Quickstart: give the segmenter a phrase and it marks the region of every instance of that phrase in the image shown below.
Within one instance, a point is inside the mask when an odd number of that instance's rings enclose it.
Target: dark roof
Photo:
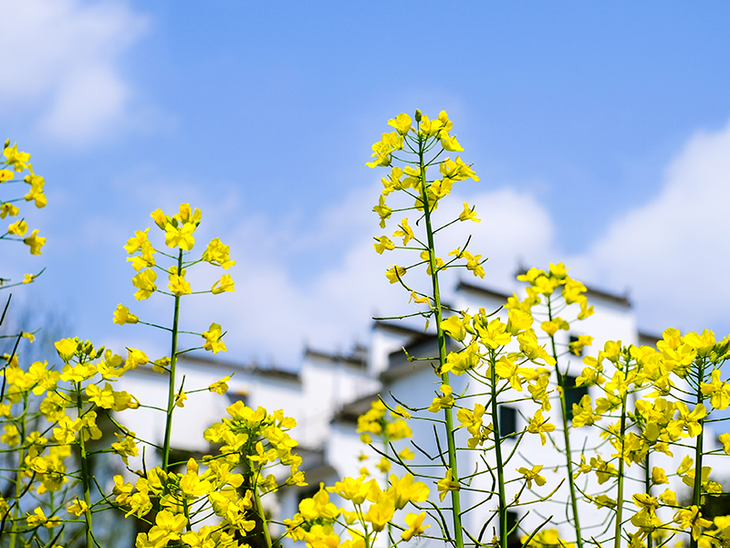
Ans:
[[[624,307],[631,308],[631,303],[626,294],[620,295],[597,289],[584,284],[586,287],[586,296],[607,301]],[[502,298],[506,301],[510,295],[506,295],[498,291],[493,290],[480,286],[464,282],[460,282],[456,289],[465,289],[469,291],[482,293],[486,296]],[[516,273],[516,275],[523,275],[528,271],[522,266]]]
[[[432,361],[420,360],[411,362],[404,358],[402,361],[390,364],[388,368],[381,373],[379,377],[382,383],[386,384],[427,368],[433,370],[435,366],[438,362],[438,358],[434,358],[433,363]]]
[[[373,330],[378,330],[391,331],[398,334],[415,337],[423,334],[423,331],[408,327],[401,324],[380,320],[374,320],[372,327]]]
[[[457,291],[466,291],[479,294],[485,297],[490,297],[505,301],[511,296],[505,293],[463,281],[460,280],[456,288]]]
[[[654,334],[655,333],[650,333],[639,331],[638,336],[638,341],[639,345],[644,346],[649,346],[656,347],[657,342],[661,340],[662,336]]]
[[[314,357],[335,363],[341,363],[360,368],[366,368],[367,364],[362,347],[356,346],[353,352],[350,356],[346,356],[338,354],[334,354],[322,351],[314,350],[310,348],[305,348],[305,356],[310,356]]]
[[[271,367],[262,367],[255,364],[243,364],[201,356],[189,354],[181,354],[178,359],[201,366],[211,366],[225,368],[229,368],[234,371],[276,379],[291,382],[300,383],[301,379],[299,374],[293,371]]]
[[[377,392],[362,397],[342,406],[334,415],[331,422],[347,423],[356,424],[359,417],[371,409],[371,402],[378,399],[379,394]]]
[[[597,298],[605,300],[624,307],[629,308],[632,306],[629,300],[627,295],[618,295],[600,290],[587,286],[586,285],[587,290],[586,293],[587,297],[592,298]]]

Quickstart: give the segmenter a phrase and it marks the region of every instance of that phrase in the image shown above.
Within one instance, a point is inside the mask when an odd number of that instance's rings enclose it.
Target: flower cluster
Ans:
[[[155,506],[161,509],[155,516],[148,533],[139,533],[136,546],[147,548],[164,545],[170,541],[181,541],[191,546],[213,546],[236,547],[238,536],[252,534],[261,527],[260,496],[277,490],[280,486],[275,473],[285,466],[290,470],[281,485],[305,485],[303,472],[298,469],[303,459],[291,451],[299,444],[286,433],[297,424],[279,410],[269,415],[263,408],[252,410],[239,401],[227,408],[230,418],[223,419],[206,430],[204,437],[210,444],[220,445],[219,454],[203,457],[201,465],[195,459],[189,459],[184,473],[167,472],[160,467],[153,468],[133,484],[120,476],[115,477],[115,504],[124,509],[126,515],[146,519]],[[217,515],[217,526],[205,526],[194,529],[195,516]],[[211,391],[222,391],[222,380],[210,387]]]
[[[149,227],[143,231],[135,231],[135,235],[128,240],[124,248],[130,256],[127,260],[137,273],[133,278],[132,283],[137,290],[134,296],[136,300],[146,300],[156,292],[179,298],[185,295],[203,293],[217,294],[236,291],[230,274],[223,274],[208,291],[194,291],[185,277],[189,268],[200,262],[205,262],[227,270],[237,262],[229,257],[230,248],[216,238],[209,243],[201,259],[184,261],[185,254],[191,252],[195,244],[195,233],[201,222],[202,214],[199,209],[192,209],[190,204],[181,204],[178,213],[171,216],[158,209],[152,212],[151,216],[158,228],[164,231],[165,245],[170,248],[178,248],[178,254],[173,265],[165,268],[157,264],[155,255],[172,256],[155,248],[149,238]],[[226,349],[220,324],[212,323],[208,331],[201,333],[201,337],[206,341],[202,347],[215,353]],[[129,312],[128,308],[120,304],[114,314],[114,323],[121,325],[139,323],[139,317]],[[166,273],[168,280],[167,291],[157,287],[158,272]]]
[[[0,195],[0,219],[20,217],[20,208],[15,204],[22,201],[33,202],[38,209],[46,207],[47,201],[44,191],[45,181],[43,177],[35,174],[30,160],[31,154],[17,150],[17,143],[11,147],[8,139],[4,144],[2,156],[0,156],[0,184],[4,190],[20,182],[16,175],[27,172],[22,181],[29,186],[28,192],[23,197],[5,198]],[[4,233],[0,230],[0,239],[21,241],[28,246],[32,255],[40,255],[47,238],[39,237],[39,229],[30,230],[26,219],[22,217],[10,223]],[[23,281],[11,285],[31,283],[39,274],[26,274]],[[0,277],[0,287],[12,287],[4,284],[11,280]]]
[[[389,523],[402,531],[400,537],[402,541],[409,541],[415,536],[422,536],[430,525],[424,525],[425,511],[418,514],[408,513],[404,518],[405,526],[394,521],[395,512],[403,509],[410,503],[421,503],[428,499],[429,489],[424,483],[415,481],[410,473],[401,478],[395,475],[389,476],[389,487],[384,491],[375,479],[368,480],[365,474],[357,478],[348,477],[325,489],[323,483],[317,494],[300,502],[299,511],[293,518],[284,520],[287,530],[287,535],[294,540],[304,540],[308,546],[315,548],[321,546],[339,546],[347,548],[364,548],[372,545]],[[329,493],[333,493],[352,506],[350,510],[338,506],[329,500]],[[348,539],[342,540],[335,528],[350,535]]]

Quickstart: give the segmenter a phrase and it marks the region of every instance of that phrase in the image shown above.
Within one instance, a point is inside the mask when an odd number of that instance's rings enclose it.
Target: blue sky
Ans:
[[[148,214],[157,207],[173,212],[182,201],[203,209],[202,240],[218,237],[231,246],[237,294],[197,299],[184,312],[190,329],[203,331],[212,320],[228,329],[229,358],[295,366],[304,344],[344,352],[356,341],[366,342],[370,316],[401,310],[405,299],[388,287],[381,273],[388,261],[372,253],[371,237],[379,232],[373,212],[381,174],[364,165],[388,118],[402,112],[447,110],[481,182],[462,185],[453,200],[474,202],[484,221],[475,227],[479,251],[490,257],[485,284],[504,289],[519,260],[528,265],[564,260],[585,283],[620,293],[628,290],[643,328],[657,332],[670,325],[693,331],[708,326],[723,335],[730,331],[727,238],[730,221],[723,205],[730,197],[730,74],[727,70],[729,4],[723,3],[641,2],[463,2],[451,5],[434,2],[240,2],[28,0],[2,3],[8,30],[1,38],[5,79],[0,86],[0,109],[7,137],[32,154],[36,171],[45,176],[49,206],[27,217],[49,240],[42,257],[29,257],[24,249],[3,250],[14,275],[47,267],[44,277],[17,294],[31,310],[65,310],[69,333],[117,347],[136,345],[164,353],[165,343],[142,328],[110,323],[116,304],[124,303],[145,318],[164,320],[169,314],[165,299],[136,304],[123,245],[132,232],[152,225]]]

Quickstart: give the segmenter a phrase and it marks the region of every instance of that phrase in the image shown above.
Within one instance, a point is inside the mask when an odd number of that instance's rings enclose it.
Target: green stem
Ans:
[[[253,489],[256,502],[257,511],[261,520],[263,534],[265,539],[267,548],[272,548],[272,543],[270,534],[268,528],[267,522],[260,495],[258,491],[258,487],[254,485]]]
[[[497,385],[498,379],[496,373],[496,361],[494,352],[490,352],[491,390],[491,407],[492,423],[494,431],[496,468],[497,472],[499,501],[498,502],[498,511],[500,538],[500,544],[501,548],[507,548],[508,543],[507,516],[505,486],[505,481],[503,467],[503,459],[501,449],[501,438],[498,411],[497,396]]]
[[[651,478],[650,457],[650,453],[648,450],[645,459],[645,476],[644,480],[645,486],[645,493],[651,497]],[[647,536],[647,548],[652,548],[652,536],[651,531]]]
[[[85,427],[82,427],[79,432],[79,442],[83,490],[86,507],[85,513],[86,529],[86,546],[90,548],[94,546],[93,529],[93,520],[91,507],[90,486],[90,476],[89,471],[88,456],[85,445],[84,434]],[[83,403],[80,383],[75,383],[76,393],[76,405],[79,418],[83,416]]]
[[[165,472],[168,472],[170,451],[170,442],[172,427],[173,412],[175,407],[176,396],[175,385],[175,377],[177,357],[177,343],[179,323],[180,296],[175,296],[173,324],[171,342],[170,365],[168,392],[168,401],[166,413],[166,422],[162,460],[162,467]],[[181,272],[182,268],[183,250],[180,248],[178,256],[178,272]]]
[[[19,526],[18,528],[20,507],[20,499],[23,491],[22,480],[23,475],[22,471],[25,461],[25,448],[24,443],[25,439],[26,421],[28,405],[28,393],[26,392],[23,399],[23,412],[20,418],[20,423],[19,434],[21,441],[18,456],[19,456],[18,465],[15,481],[15,489],[14,506],[12,518],[10,548],[14,548],[18,538]]]
[[[702,501],[702,459],[703,455],[704,419],[699,419],[699,424],[701,429],[696,439],[695,448],[695,473],[693,491],[692,504],[700,509]],[[698,365],[698,373],[696,397],[696,402],[698,405],[702,404],[704,398],[701,390],[701,386],[704,381],[704,372],[705,366],[704,359],[700,359]],[[690,534],[690,548],[697,548],[698,542]]]
[[[568,418],[565,391],[565,379],[559,368],[558,357],[554,336],[551,336],[552,354],[555,364],[555,368],[559,390],[563,433],[567,471],[567,476],[570,495],[570,500],[573,517],[576,542],[578,548],[583,548],[583,541],[581,531],[576,490],[573,470],[572,453],[570,441],[570,427]],[[553,320],[551,300],[548,296],[547,301],[549,320]]]
[[[623,394],[622,399],[620,431],[619,437],[620,443],[618,477],[618,488],[617,499],[616,518],[614,538],[614,548],[620,548],[621,542],[621,532],[623,503],[624,475],[624,449],[626,426],[627,398],[627,394]],[[628,371],[628,363],[626,367]]]
[[[434,236],[431,220],[431,210],[427,192],[426,175],[426,167],[424,161],[424,144],[427,139],[419,136],[418,145],[421,191],[421,198],[423,202],[425,224],[426,228],[432,286],[439,353],[439,372],[446,363],[446,343],[445,334],[442,327],[442,309],[435,251]],[[452,472],[452,480],[457,483],[459,479],[457,468],[456,447],[454,436],[452,408],[448,407],[443,409],[444,414],[448,449],[448,458],[449,466]],[[464,547],[461,519],[461,513],[460,494],[458,490],[451,491],[455,547],[460,548]],[[442,383],[450,386],[449,372],[442,372],[441,377]]]

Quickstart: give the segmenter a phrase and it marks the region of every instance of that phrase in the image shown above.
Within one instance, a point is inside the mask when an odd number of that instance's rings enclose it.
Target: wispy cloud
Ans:
[[[0,91],[0,109],[6,114],[29,116],[36,130],[50,139],[61,140],[66,144],[86,144],[134,122],[135,114],[133,110],[134,89],[121,72],[121,62],[125,53],[143,35],[148,25],[147,18],[136,13],[123,1],[110,1],[89,3],[78,0],[25,0],[21,2],[2,2],[4,26],[0,39],[0,48],[4,51],[2,65],[5,76]]]
[[[577,268],[583,276],[612,288],[629,288],[638,307],[640,323],[657,330],[672,326],[693,331],[726,320],[730,303],[730,286],[726,281],[726,273],[730,268],[730,255],[727,251],[730,222],[727,205],[730,201],[730,124],[717,132],[699,131],[691,138],[666,169],[663,189],[655,198],[628,211],[611,224],[604,235],[576,260]]]
[[[348,351],[354,342],[366,343],[372,316],[413,312],[408,306],[408,293],[398,286],[389,284],[383,272],[392,263],[408,264],[418,262],[417,253],[398,251],[377,255],[372,247],[373,235],[389,234],[398,228],[393,220],[384,232],[378,228],[376,215],[370,210],[378,193],[375,188],[354,191],[340,203],[334,204],[306,223],[286,226],[264,216],[252,217],[236,226],[223,238],[231,247],[238,264],[231,272],[236,282],[236,294],[197,301],[193,315],[200,324],[216,321],[230,332],[227,337],[230,353],[243,359],[249,357],[286,366],[297,366],[304,345],[335,351]],[[452,249],[463,245],[470,233],[475,233],[468,249],[494,257],[485,265],[491,285],[506,286],[520,258],[537,261],[547,260],[553,247],[553,226],[548,213],[532,195],[503,189],[468,197],[469,203],[477,205],[481,223],[457,223],[439,242],[444,256]],[[299,261],[291,258],[333,256],[313,275],[302,275]],[[462,197],[455,195],[438,209],[443,220],[455,218],[462,209]],[[443,285],[447,299],[458,277],[473,277],[465,270],[448,270]],[[406,280],[425,291],[427,279],[419,266]]]

